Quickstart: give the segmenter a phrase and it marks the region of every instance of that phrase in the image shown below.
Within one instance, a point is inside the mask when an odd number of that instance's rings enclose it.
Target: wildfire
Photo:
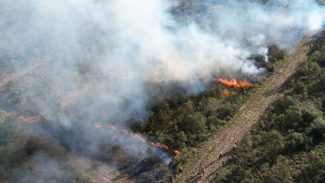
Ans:
[[[181,151],[177,150],[173,150],[173,153],[176,155],[180,155],[181,153]]]
[[[227,89],[224,89],[223,92],[224,95],[231,95],[231,91]]]
[[[24,117],[25,116],[20,117],[20,121],[25,124],[29,124],[40,121],[44,119],[44,116],[40,114],[39,115]]]
[[[151,146],[173,153],[175,155],[180,155],[182,151],[178,150],[173,150],[171,149],[167,146],[158,142],[152,142],[148,141],[143,137],[140,135],[136,133],[131,132],[125,129],[120,129],[115,126],[111,124],[109,124],[105,126],[102,123],[98,122],[99,123],[95,123],[94,127],[98,129],[103,128],[107,128],[113,131],[115,131],[123,134],[126,136],[131,137],[141,142]],[[20,117],[21,124],[22,123],[27,125],[33,123],[38,122],[44,119],[44,116],[40,114],[38,115],[37,115],[25,117],[24,116]]]
[[[111,124],[109,124],[105,126],[101,123],[100,124],[99,122],[95,124],[95,127],[99,129],[105,127],[110,129],[111,130],[119,132],[127,136],[131,137],[151,146],[154,147],[167,151],[171,152],[176,155],[180,155],[181,153],[181,151],[177,150],[173,150],[171,149],[167,146],[158,142],[156,143],[148,141],[143,137],[140,135],[129,131],[125,129],[120,129],[115,126]]]
[[[16,79],[25,75],[35,69],[45,64],[46,63],[37,63],[35,64],[34,64],[26,68],[16,72],[17,73],[8,74],[7,76],[0,80],[0,88],[2,88],[10,82],[16,80]]]
[[[239,88],[245,88],[253,86],[254,85],[250,82],[246,80],[242,81],[237,81],[236,79],[232,79],[218,78],[219,79],[215,79],[222,84],[223,84],[230,87]]]

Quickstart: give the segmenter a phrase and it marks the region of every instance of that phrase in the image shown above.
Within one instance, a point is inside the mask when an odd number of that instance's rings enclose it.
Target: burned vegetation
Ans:
[[[0,35],[4,35],[0,45],[0,182],[26,183],[37,182],[171,182],[176,173],[181,172],[183,165],[198,146],[233,117],[251,93],[267,76],[277,69],[275,65],[284,58],[285,52],[272,43],[285,40],[284,47],[297,40],[305,33],[309,33],[309,27],[293,18],[294,26],[283,21],[281,26],[275,26],[273,19],[278,12],[273,10],[281,6],[253,1],[195,1],[191,0],[173,1],[154,0],[136,1],[121,0],[117,1],[46,1],[36,0],[32,3],[18,0],[4,0],[0,6]],[[288,15],[284,11],[280,15],[289,19],[298,11],[307,22],[310,14],[315,13],[311,9],[323,10],[314,3],[310,3],[309,11],[301,13],[301,5],[297,3],[292,6]],[[256,12],[263,12],[268,20],[256,19]],[[311,128],[318,133],[316,141],[321,138],[317,127]],[[306,88],[294,88],[304,94]],[[290,37],[292,29],[298,37]],[[315,51],[312,55],[321,63]],[[314,126],[320,126],[323,121],[318,121]],[[281,36],[275,36],[272,32],[279,32]],[[268,54],[259,50],[269,50]],[[320,69],[314,66],[315,72]]]

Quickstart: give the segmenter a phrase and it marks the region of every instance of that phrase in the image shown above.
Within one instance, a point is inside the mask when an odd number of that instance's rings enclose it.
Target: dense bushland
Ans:
[[[272,183],[281,182],[325,182],[325,120],[324,116],[325,108],[325,70],[324,66],[325,50],[325,39],[321,39],[315,43],[309,54],[309,60],[299,68],[295,75],[291,78],[282,94],[277,101],[272,104],[258,122],[240,144],[239,147],[232,152],[233,157],[227,166],[218,171],[215,182],[268,182]]]

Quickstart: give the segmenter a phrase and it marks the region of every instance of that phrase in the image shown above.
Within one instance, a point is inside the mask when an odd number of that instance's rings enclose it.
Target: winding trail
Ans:
[[[196,182],[200,183],[212,181],[216,173],[222,166],[222,162],[226,160],[227,156],[224,156],[219,159],[219,154],[226,154],[231,151],[232,148],[235,143],[241,141],[247,131],[255,124],[266,109],[276,98],[283,85],[295,72],[299,65],[307,60],[307,53],[309,49],[309,45],[311,44],[311,39],[307,38],[303,38],[297,46],[294,52],[286,57],[280,70],[275,72],[254,92],[243,106],[239,110],[235,116],[225,125],[219,129],[217,131],[214,136],[197,148],[197,152],[192,155],[188,163],[184,165],[181,173],[176,176],[174,182],[179,183],[187,182],[189,183]],[[201,168],[206,168],[205,173],[200,179],[197,175]]]

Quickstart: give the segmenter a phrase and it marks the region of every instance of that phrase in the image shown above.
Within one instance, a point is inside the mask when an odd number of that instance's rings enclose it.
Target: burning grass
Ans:
[[[180,155],[181,153],[181,151],[179,150],[173,150],[168,147],[168,146],[158,142],[152,142],[147,140],[141,135],[130,131],[125,129],[120,129],[113,125],[112,124],[104,125],[101,123],[99,122],[95,124],[95,127],[99,129],[102,128],[107,128],[113,131],[118,132],[124,135],[135,139],[139,141],[152,147],[153,147],[166,151],[175,155]]]
[[[168,146],[158,142],[152,142],[147,140],[141,135],[137,133],[132,132],[126,129],[121,129],[111,124],[104,125],[103,123],[97,122],[93,127],[100,129],[105,128],[115,132],[118,132],[124,135],[125,136],[130,137],[139,141],[152,147],[157,148],[170,153],[176,156],[181,154],[181,151],[179,150],[174,150],[168,147]],[[43,115],[39,114],[40,115],[28,116],[21,116],[20,119],[21,123],[26,125],[38,122],[46,118]]]
[[[240,81],[235,80],[237,79],[231,79],[221,78],[217,78],[216,81],[226,86],[232,87],[235,88],[245,88],[252,87],[253,85],[252,83],[246,80]]]

